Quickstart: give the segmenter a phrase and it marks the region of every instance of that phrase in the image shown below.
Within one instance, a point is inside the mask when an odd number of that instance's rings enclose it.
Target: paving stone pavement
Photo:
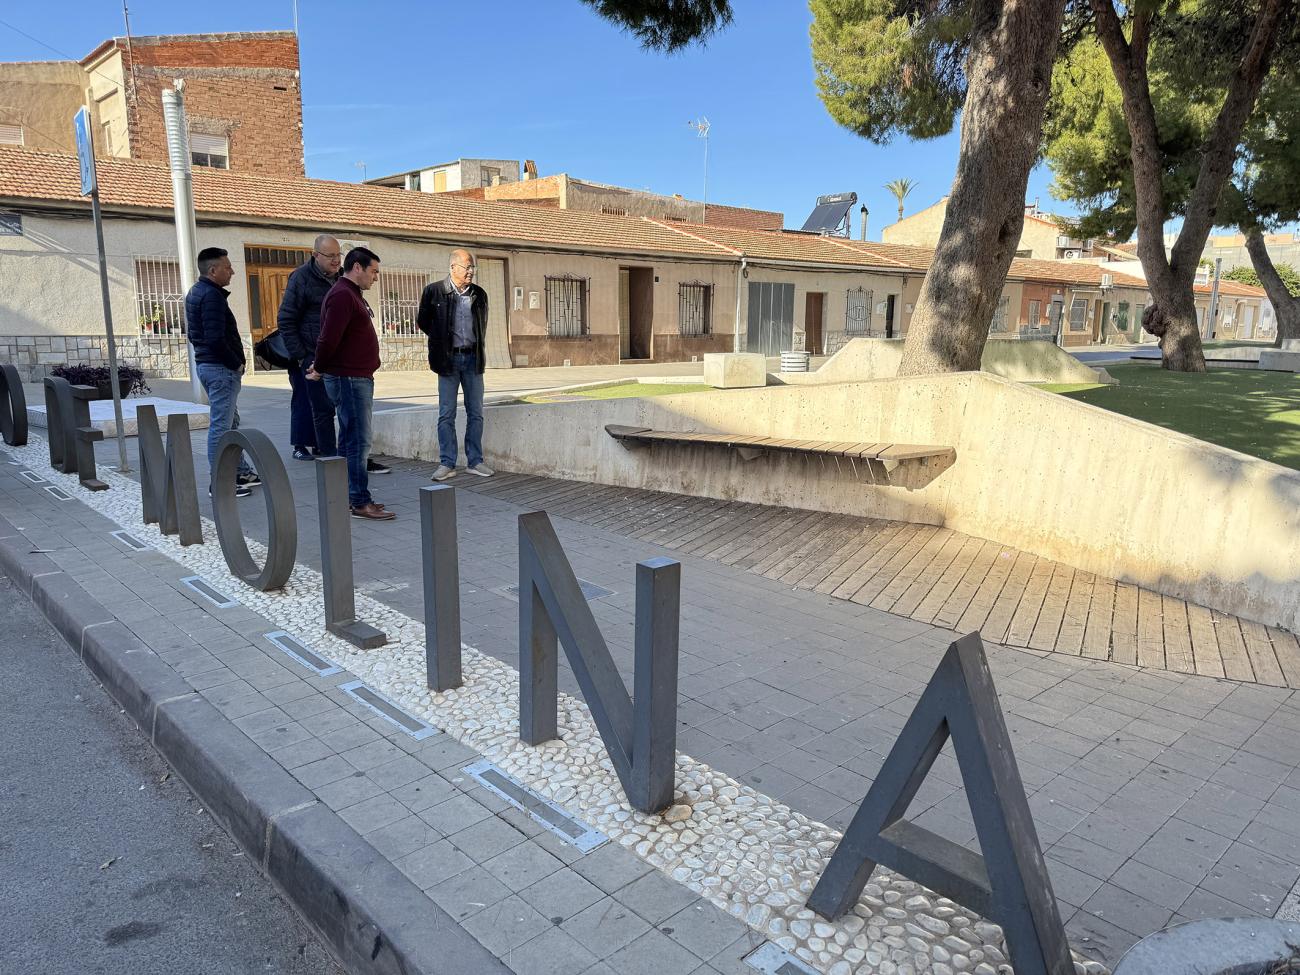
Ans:
[[[607,848],[581,857],[457,772],[474,754],[449,740],[410,741],[333,689],[342,678],[301,678],[270,645],[258,645],[264,621],[213,615],[175,587],[176,565],[153,553],[122,554],[105,520],[77,504],[59,503],[11,475],[0,478],[0,514],[29,513],[27,534],[175,663],[192,683],[431,894],[522,972],[527,958],[570,958],[558,971],[578,971],[585,952],[617,946],[593,971],[635,971],[639,957],[701,961],[700,971],[743,971],[738,959],[758,937],[693,895],[664,922],[672,897],[648,907],[635,884],[651,871],[626,851]],[[1210,916],[1273,915],[1300,878],[1300,696],[1290,690],[988,645],[989,658],[1072,947],[1112,965],[1132,942],[1172,921]],[[682,558],[683,570],[679,749],[825,823],[845,827],[952,635],[946,630],[788,586],[717,562],[672,553],[608,530],[559,519],[555,525],[579,576],[614,591],[591,604],[626,679],[632,670],[633,562],[656,554]],[[462,490],[458,494],[464,640],[517,666],[516,602],[506,589],[516,583],[517,505]],[[425,478],[398,469],[371,482],[375,495],[399,515],[396,523],[352,525],[358,589],[418,619],[421,601],[417,492]],[[947,749],[908,812],[915,821],[974,849],[974,833],[955,761]],[[299,510],[299,562],[319,568],[313,465],[287,461]],[[245,425],[263,429],[286,451],[287,395],[251,389],[240,402]],[[255,500],[242,507],[247,535],[265,538],[265,517]],[[193,438],[200,483],[205,479],[202,433]],[[562,661],[561,689],[577,691]],[[100,462],[111,462],[116,445],[103,444]],[[729,930],[737,936],[706,958]]]

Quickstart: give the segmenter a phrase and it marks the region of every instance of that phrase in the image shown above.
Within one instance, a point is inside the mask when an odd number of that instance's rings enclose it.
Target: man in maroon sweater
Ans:
[[[343,263],[343,272],[327,294],[321,307],[321,326],[312,368],[306,377],[313,380],[323,377],[327,393],[336,409],[339,421],[339,448],[347,462],[350,506],[352,516],[374,520],[392,520],[396,515],[375,502],[368,489],[367,463],[372,442],[371,425],[374,384],[373,376],[380,365],[378,338],[373,323],[373,312],[361,293],[373,285],[378,276],[380,259],[364,246],[350,250]]]

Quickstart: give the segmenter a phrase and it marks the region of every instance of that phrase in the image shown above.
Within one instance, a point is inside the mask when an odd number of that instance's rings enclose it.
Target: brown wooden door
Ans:
[[[257,267],[248,269],[248,282],[250,306],[250,330],[255,343],[269,333],[275,331],[279,306],[287,287],[287,283],[292,270],[283,268]]]
[[[824,346],[823,331],[824,293],[809,291],[806,295],[805,310],[805,350],[813,355],[822,355]]]

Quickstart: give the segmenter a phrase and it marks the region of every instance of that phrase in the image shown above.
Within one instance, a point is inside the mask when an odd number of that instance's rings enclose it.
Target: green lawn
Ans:
[[[1213,369],[1204,375],[1169,372],[1156,366],[1128,363],[1105,366],[1120,385],[1046,384],[1039,388],[1155,424],[1300,471],[1300,375],[1237,369]]]
[[[572,390],[556,393],[540,393],[524,397],[525,402],[536,403],[549,403],[571,401],[578,399],[611,399],[655,396],[706,391],[713,390],[711,386],[703,384],[679,383],[662,383],[656,384],[629,382],[615,385],[582,390]]]

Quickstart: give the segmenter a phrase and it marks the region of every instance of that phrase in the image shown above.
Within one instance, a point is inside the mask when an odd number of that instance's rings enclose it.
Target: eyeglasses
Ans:
[[[451,268],[460,268],[464,272],[470,274],[476,273],[476,265],[451,264]]]
[[[324,252],[315,251],[314,253],[318,256],[326,260],[338,260],[342,257],[340,253],[329,254]]]

